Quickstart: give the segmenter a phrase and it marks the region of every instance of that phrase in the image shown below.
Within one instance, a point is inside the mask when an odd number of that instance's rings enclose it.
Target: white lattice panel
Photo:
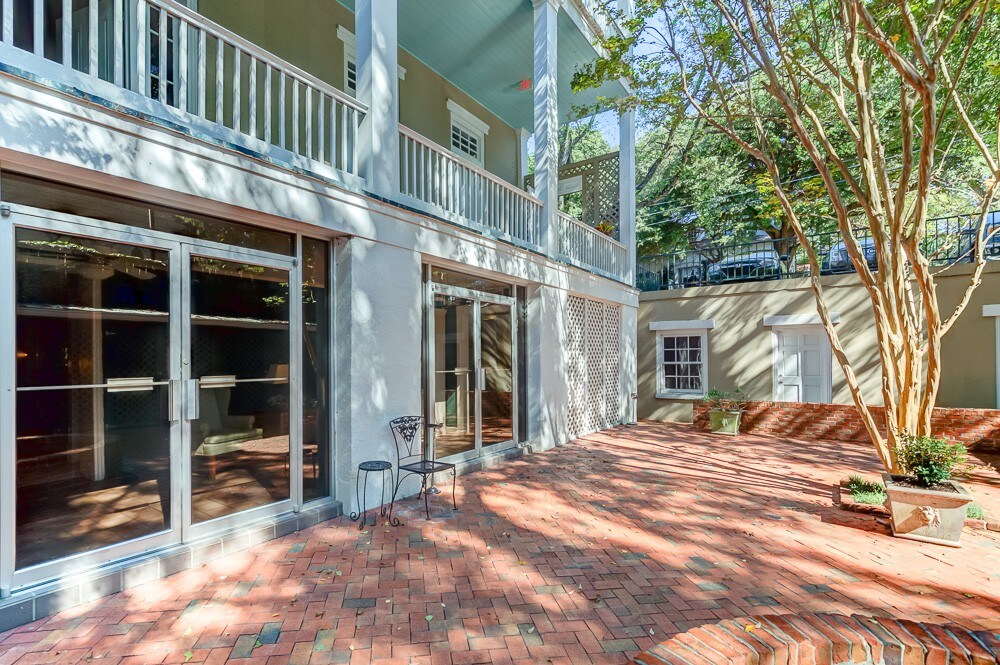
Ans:
[[[621,341],[622,337],[621,316],[621,307],[609,304],[604,307],[605,331],[605,356],[604,360],[605,370],[604,392],[605,396],[605,428],[619,424],[622,419],[621,376]]]
[[[596,431],[605,427],[605,398],[604,393],[605,379],[604,304],[596,301],[587,301],[587,367],[588,379],[587,390],[588,432]]]
[[[586,301],[582,298],[571,296],[568,300],[566,318],[566,350],[568,393],[569,397],[567,425],[570,436],[578,436],[586,431],[586,404],[587,396],[586,387],[587,381],[585,336],[586,326]]]
[[[621,417],[621,391],[620,374],[621,352],[621,309],[617,306],[572,296],[568,299],[566,322],[567,375],[569,398],[568,429],[571,436],[579,436],[619,424]]]

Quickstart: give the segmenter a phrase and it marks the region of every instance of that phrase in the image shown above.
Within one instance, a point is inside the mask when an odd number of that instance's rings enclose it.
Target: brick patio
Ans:
[[[414,500],[404,504],[402,528],[379,526],[361,533],[345,517],[258,547],[240,555],[125,592],[0,635],[0,665],[11,663],[427,663],[620,663],[678,632],[723,619],[763,614],[822,612],[895,616],[935,623],[956,623],[972,630],[1000,630],[1000,533],[966,530],[961,551],[891,538],[879,519],[833,508],[833,488],[841,477],[860,469],[875,477],[878,464],[866,446],[759,437],[717,438],[686,427],[646,423],[638,427],[611,431],[459,479],[460,511],[427,523]],[[1000,477],[984,470],[969,483],[987,512],[1000,515]]]

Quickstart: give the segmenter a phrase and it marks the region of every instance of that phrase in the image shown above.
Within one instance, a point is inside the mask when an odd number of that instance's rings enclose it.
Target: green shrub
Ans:
[[[963,445],[950,443],[943,439],[925,436],[916,437],[907,434],[902,436],[902,442],[896,450],[899,463],[905,473],[913,477],[918,484],[929,487],[939,484],[952,477],[954,469],[965,462],[966,449]]]
[[[871,505],[883,505],[888,495],[884,492],[852,492],[852,498],[855,503]]]
[[[848,480],[846,484],[849,490],[854,494],[861,492],[864,493],[885,493],[885,489],[882,484],[874,481],[869,481],[858,475],[852,475]]]
[[[967,505],[966,516],[968,518],[981,520],[986,518],[985,512],[982,507],[975,503],[971,503]]]
[[[731,391],[723,391],[716,388],[710,389],[702,399],[703,403],[713,410],[736,411],[743,411],[747,406],[749,401],[747,393],[741,387],[737,387]]]
[[[880,505],[884,503],[887,496],[885,488],[881,483],[867,480],[857,475],[852,475],[848,480],[846,484],[847,489],[851,492],[852,499],[856,503],[872,505]]]

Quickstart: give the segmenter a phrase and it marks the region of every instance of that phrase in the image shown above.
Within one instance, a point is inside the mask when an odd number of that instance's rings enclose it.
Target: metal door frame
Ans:
[[[10,203],[0,222],[0,265],[6,268],[0,275],[0,313],[16,312],[16,228],[46,231],[156,249],[168,252],[169,278],[170,356],[169,360],[170,438],[170,529],[153,534],[15,570],[16,512],[16,315],[0,315],[0,597],[8,597],[12,591],[65,575],[67,571],[82,572],[121,559],[238,527],[302,506],[301,358],[302,278],[298,265],[301,237],[297,235],[296,257],[248,249]],[[190,256],[205,256],[286,270],[289,275],[289,457],[290,499],[193,525],[191,523],[191,444],[188,399],[190,348]],[[331,436],[331,460],[335,457]]]
[[[475,387],[474,410],[475,424],[474,449],[443,458],[451,462],[460,462],[480,458],[487,452],[508,450],[518,444],[518,390],[517,299],[512,296],[503,296],[461,287],[427,281],[425,312],[426,310],[424,355],[425,363],[424,372],[427,382],[425,389],[425,410],[428,422],[435,418],[435,402],[436,376],[434,304],[435,296],[439,294],[462,298],[473,302],[473,314],[472,327]],[[481,308],[483,302],[509,306],[511,319],[512,429],[512,440],[489,445],[489,450],[484,449],[482,438],[482,393],[484,388],[482,379],[481,328]],[[425,427],[428,459],[436,459],[436,428]]]

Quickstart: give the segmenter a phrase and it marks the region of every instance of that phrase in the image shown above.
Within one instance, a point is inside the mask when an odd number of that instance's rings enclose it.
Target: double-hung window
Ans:
[[[708,331],[714,327],[714,322],[710,320],[698,320],[696,321],[664,321],[651,323],[650,328],[656,335],[657,357],[657,397],[689,399],[703,397],[707,392],[708,342]]]
[[[451,115],[450,132],[450,145],[453,152],[466,158],[481,167],[484,165],[484,149],[485,137],[489,131],[489,126],[452,100],[448,100],[447,105]]]

